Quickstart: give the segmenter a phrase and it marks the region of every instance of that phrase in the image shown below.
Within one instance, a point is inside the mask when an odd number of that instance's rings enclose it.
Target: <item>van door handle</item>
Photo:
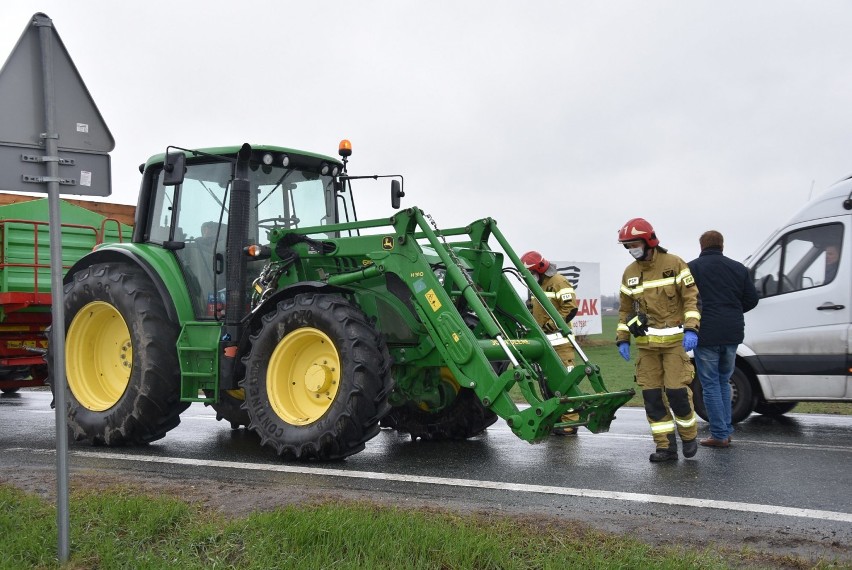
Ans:
[[[843,305],[839,305],[829,302],[825,302],[825,303],[818,307],[817,306],[817,310],[841,310],[845,308],[845,306]]]

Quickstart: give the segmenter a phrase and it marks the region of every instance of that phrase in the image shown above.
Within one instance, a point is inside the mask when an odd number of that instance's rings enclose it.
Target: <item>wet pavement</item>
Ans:
[[[510,512],[530,511],[577,517],[578,513],[627,517],[679,517],[776,532],[808,532],[842,544],[852,544],[852,416],[792,414],[777,419],[755,415],[737,426],[729,449],[699,448],[696,458],[654,465],[647,460],[653,446],[642,409],[622,408],[608,433],[592,434],[583,428],[576,437],[553,437],[535,446],[518,439],[501,420],[476,439],[453,442],[411,442],[409,437],[386,429],[368,443],[365,450],[340,462],[303,464],[283,462],[269,449],[260,447],[258,438],[244,429],[232,430],[226,422],[216,422],[214,411],[196,403],[181,415],[182,423],[159,441],[140,448],[98,448],[76,444],[70,446],[71,467],[103,467],[170,474],[221,473],[221,477],[254,480],[278,480],[292,484],[360,492],[385,492],[404,501],[414,497],[430,503],[469,503],[472,509],[497,509]],[[55,413],[49,408],[50,392],[23,391],[0,397],[0,464],[53,461]],[[709,436],[707,423],[700,422],[699,437]]]

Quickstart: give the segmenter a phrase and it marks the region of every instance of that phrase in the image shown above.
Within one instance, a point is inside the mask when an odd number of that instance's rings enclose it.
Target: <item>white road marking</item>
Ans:
[[[388,481],[457,487],[497,490],[615,500],[651,504],[661,504],[767,514],[852,523],[852,513],[796,508],[771,505],[625,492],[596,490],[466,479],[448,478],[362,471],[353,471],[289,465],[239,463],[236,462],[165,457],[129,456],[106,452],[89,452],[73,451],[74,456],[96,458],[120,461],[131,461],[257,471],[264,471],[319,476]],[[23,448],[10,448],[9,451],[36,451]]]

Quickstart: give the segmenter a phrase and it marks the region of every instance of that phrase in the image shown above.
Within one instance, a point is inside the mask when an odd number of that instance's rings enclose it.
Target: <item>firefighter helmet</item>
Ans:
[[[521,256],[521,260],[524,264],[526,268],[540,274],[544,274],[550,266],[550,262],[537,251],[529,251]]]
[[[634,241],[641,239],[645,242],[647,246],[652,248],[659,245],[659,241],[651,224],[642,218],[633,218],[626,222],[620,229],[618,233],[618,241],[622,243]]]

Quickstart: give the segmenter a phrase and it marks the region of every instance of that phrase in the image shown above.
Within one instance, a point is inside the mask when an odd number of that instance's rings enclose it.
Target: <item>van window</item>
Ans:
[[[767,297],[825,285],[834,280],[842,251],[841,246],[843,239],[843,224],[833,223],[797,230],[784,235],[774,244],[755,265],[753,271],[753,279],[760,297]]]

